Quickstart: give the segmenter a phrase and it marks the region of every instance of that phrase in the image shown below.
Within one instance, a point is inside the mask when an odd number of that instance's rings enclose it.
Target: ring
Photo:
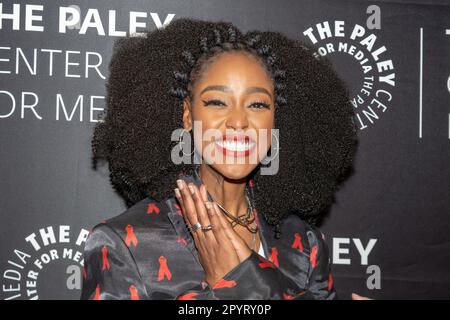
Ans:
[[[196,232],[197,230],[202,228],[202,225],[200,223],[196,223],[194,224],[190,227],[191,231],[192,232]]]
[[[209,225],[205,227],[202,227],[202,231],[204,231],[204,232],[212,230],[212,225]]]

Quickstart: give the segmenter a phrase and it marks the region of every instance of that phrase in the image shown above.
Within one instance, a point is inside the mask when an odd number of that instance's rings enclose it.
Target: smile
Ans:
[[[249,155],[256,147],[256,142],[248,136],[224,136],[222,140],[216,141],[215,143],[218,149],[225,155],[234,156],[236,157]]]

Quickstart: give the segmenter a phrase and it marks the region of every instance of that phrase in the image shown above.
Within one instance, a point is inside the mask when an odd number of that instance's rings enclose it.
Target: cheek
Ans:
[[[193,121],[197,121],[204,129],[205,130],[211,128],[217,128],[220,123],[221,123],[221,119],[223,116],[221,113],[213,110],[209,110],[203,107],[199,107],[195,106],[193,109],[192,114],[192,119]]]
[[[205,109],[194,105],[192,112],[192,119],[194,127],[194,140],[197,145],[202,144],[200,145],[205,145],[205,141],[202,140],[205,136],[205,131],[209,129],[215,128],[215,123],[217,122],[211,112],[206,111]]]

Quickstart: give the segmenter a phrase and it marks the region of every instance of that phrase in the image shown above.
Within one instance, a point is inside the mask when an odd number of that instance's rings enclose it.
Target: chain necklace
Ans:
[[[252,217],[253,209],[250,201],[247,194],[245,194],[248,205],[247,212],[241,215],[235,216],[225,209],[222,205],[218,203],[212,195],[208,192],[209,195],[218,206],[225,214],[228,218],[232,220],[231,225],[233,229],[238,224],[245,227],[249,231],[253,234],[252,239],[252,250],[256,249],[255,248],[256,240],[256,234],[258,230],[258,226],[252,227],[251,226],[255,220],[255,216]]]
[[[210,197],[226,215],[230,219],[232,220],[231,225],[233,229],[237,224],[245,227],[249,231],[253,234],[252,241],[252,250],[256,249],[255,248],[256,242],[256,235],[259,229],[257,223],[255,227],[250,226],[255,220],[255,216],[251,217],[254,210],[250,200],[249,200],[247,187],[245,196],[248,204],[247,212],[245,214],[239,215],[236,217],[226,210],[222,205],[218,203],[212,195],[207,190],[207,192]],[[200,174],[197,166],[194,171],[199,179],[201,180]]]

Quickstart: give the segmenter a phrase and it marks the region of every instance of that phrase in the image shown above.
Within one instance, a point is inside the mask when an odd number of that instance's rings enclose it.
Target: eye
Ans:
[[[264,109],[262,108],[269,109],[270,109],[270,104],[268,104],[262,101],[257,101],[252,103],[251,102],[250,107],[258,109]]]
[[[209,105],[218,106],[226,106],[226,104],[222,101],[218,99],[213,99],[209,100],[202,100],[202,101],[204,104],[204,106],[211,106]]]

